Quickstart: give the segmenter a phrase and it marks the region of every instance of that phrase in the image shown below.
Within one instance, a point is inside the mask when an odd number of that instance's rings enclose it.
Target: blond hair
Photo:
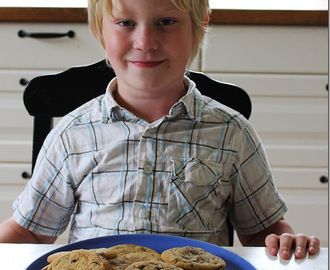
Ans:
[[[188,64],[189,65],[192,63],[198,52],[203,43],[204,37],[207,30],[208,25],[207,25],[210,13],[210,10],[208,0],[171,0],[174,5],[180,10],[184,12],[188,12],[190,15],[192,23],[192,30],[194,43]],[[88,0],[88,15],[89,25],[94,35],[101,43],[104,48],[104,40],[102,34],[102,23],[104,11],[105,13],[111,16],[111,12],[113,8],[118,4],[118,0]]]

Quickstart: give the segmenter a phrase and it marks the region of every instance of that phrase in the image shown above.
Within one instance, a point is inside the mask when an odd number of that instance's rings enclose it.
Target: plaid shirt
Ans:
[[[37,233],[56,236],[64,232],[72,217],[72,224],[69,242],[107,235],[133,233],[150,234],[167,234],[187,237],[222,245],[228,245],[227,217],[229,217],[235,228],[240,234],[252,234],[264,229],[280,219],[287,210],[285,203],[275,187],[264,150],[259,138],[247,120],[235,111],[207,97],[201,95],[193,82],[185,78],[189,89],[184,97],[172,107],[168,115],[155,122],[150,124],[120,107],[114,100],[111,93],[116,86],[116,78],[109,85],[106,94],[90,101],[63,118],[48,136],[39,155],[33,176],[26,188],[14,204],[16,221],[22,226]]]

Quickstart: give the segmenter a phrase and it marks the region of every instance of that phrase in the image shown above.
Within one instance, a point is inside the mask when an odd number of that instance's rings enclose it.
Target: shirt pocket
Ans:
[[[213,228],[214,221],[218,219],[216,212],[220,209],[221,201],[219,198],[221,183],[221,177],[223,174],[223,168],[222,164],[214,162],[210,160],[201,160],[196,158],[192,158],[188,160],[183,160],[172,158],[171,163],[171,169],[170,190],[168,208],[168,215],[169,219],[180,225],[185,229],[196,231],[205,230],[212,230]]]

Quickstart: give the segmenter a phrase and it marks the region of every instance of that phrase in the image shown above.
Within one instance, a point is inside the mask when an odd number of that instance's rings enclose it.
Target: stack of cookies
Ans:
[[[183,270],[199,269],[204,270],[225,270],[226,264],[222,259],[200,248],[194,247],[179,247],[166,250],[161,254],[154,250],[146,247],[130,244],[123,244],[108,248],[104,248],[87,250],[83,249],[65,252],[60,252],[50,255],[47,259],[49,264],[41,270],[73,270],[77,269],[82,270]]]

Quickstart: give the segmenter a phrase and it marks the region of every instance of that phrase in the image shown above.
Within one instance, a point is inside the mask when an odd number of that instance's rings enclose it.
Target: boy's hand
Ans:
[[[307,237],[306,235],[300,234],[295,235],[293,234],[285,233],[279,236],[274,234],[267,235],[265,242],[268,251],[271,255],[276,256],[279,252],[280,257],[286,260],[290,258],[292,248],[294,248],[294,254],[297,259],[301,259],[306,256],[307,252],[312,255],[316,254],[318,251],[320,246],[320,242],[318,238],[313,236]]]

